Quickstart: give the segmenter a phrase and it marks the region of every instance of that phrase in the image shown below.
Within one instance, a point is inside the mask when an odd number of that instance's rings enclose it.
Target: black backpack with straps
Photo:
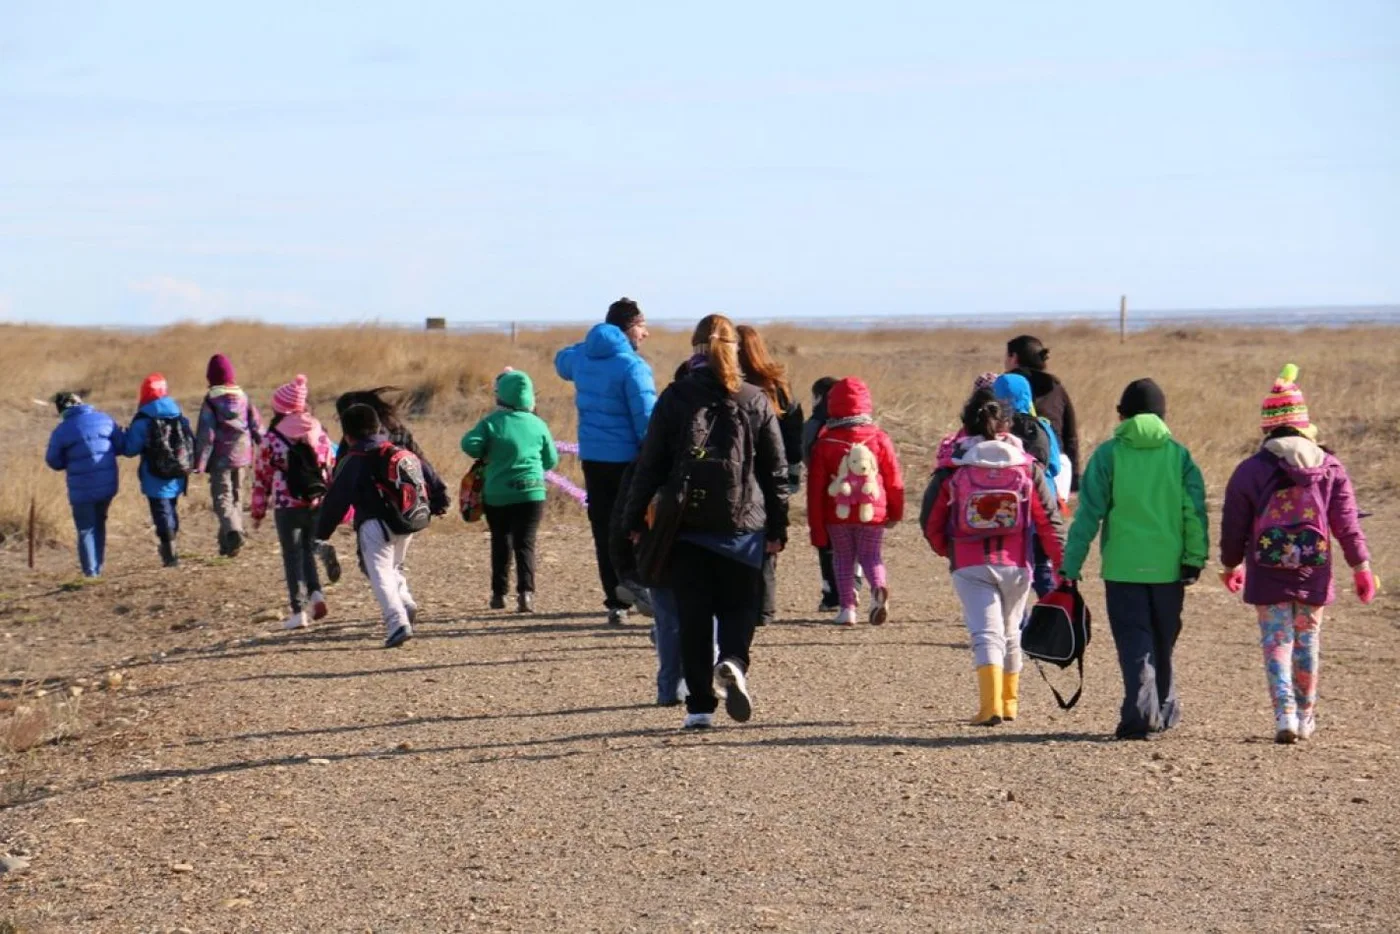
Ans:
[[[1034,606],[1021,634],[1022,652],[1036,661],[1037,669],[1053,693],[1061,710],[1070,710],[1079,702],[1083,689],[1083,658],[1091,637],[1091,614],[1074,581],[1063,581],[1058,588],[1039,600]],[[1079,686],[1067,702],[1049,680],[1040,664],[1043,660],[1064,669],[1075,663],[1078,668]]]
[[[326,471],[312,445],[304,437],[293,442],[274,426],[268,430],[280,439],[285,447],[285,469],[283,475],[288,494],[294,499],[304,502],[312,502],[323,498],[328,490]]]
[[[166,480],[186,478],[193,471],[195,442],[189,423],[183,416],[157,417],[143,414],[139,416],[151,420],[143,451],[146,467],[151,476]]]
[[[681,506],[679,526],[688,531],[726,534],[732,531],[750,496],[751,471],[746,468],[753,458],[754,442],[751,425],[733,398],[725,397],[700,409],[692,416],[685,441],[675,467],[673,479]]]

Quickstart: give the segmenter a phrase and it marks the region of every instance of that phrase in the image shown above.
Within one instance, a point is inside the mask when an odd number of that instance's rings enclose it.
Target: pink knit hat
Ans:
[[[973,380],[973,391],[976,392],[983,389],[991,389],[997,379],[998,374],[993,372],[988,371],[980,374]]]
[[[298,413],[306,410],[308,396],[307,379],[305,375],[299,373],[294,380],[277,388],[273,395],[272,405],[274,412],[285,415]]]
[[[1280,427],[1289,427],[1306,433],[1311,427],[1308,411],[1304,397],[1296,382],[1299,371],[1297,366],[1291,363],[1285,365],[1262,404],[1261,409],[1261,428],[1266,434]]]

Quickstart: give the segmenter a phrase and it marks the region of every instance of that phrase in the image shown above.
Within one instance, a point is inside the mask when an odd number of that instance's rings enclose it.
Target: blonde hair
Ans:
[[[713,314],[705,317],[698,323],[692,336],[692,345],[696,352],[706,356],[711,369],[720,382],[731,395],[737,393],[743,384],[743,376],[739,361],[739,344],[737,330],[732,320],[721,314]]]
[[[758,386],[768,398],[775,412],[782,414],[782,398],[791,400],[792,394],[784,366],[773,360],[763,339],[757,329],[748,325],[740,325],[737,329],[739,341],[739,361],[746,379]]]

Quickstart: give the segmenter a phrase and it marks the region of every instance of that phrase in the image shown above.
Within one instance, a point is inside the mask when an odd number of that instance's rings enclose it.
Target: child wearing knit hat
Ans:
[[[177,567],[179,562],[176,545],[179,529],[178,498],[187,492],[188,476],[194,468],[194,439],[192,430],[179,405],[169,394],[166,380],[161,373],[152,373],[140,384],[138,413],[125,433],[123,456],[140,458],[139,475],[142,491],[147,498],[159,545],[160,556],[165,567]]]
[[[206,375],[209,388],[201,406],[196,429],[195,472],[208,474],[212,504],[219,523],[218,542],[220,556],[233,557],[239,553],[244,540],[243,517],[243,489],[253,463],[255,450],[262,440],[263,428],[260,413],[237,383],[234,368],[227,356],[215,353],[208,361]]]
[[[1287,363],[1261,406],[1262,448],[1237,466],[1226,489],[1220,539],[1223,584],[1256,608],[1275,719],[1275,741],[1287,745],[1310,737],[1315,730],[1320,628],[1324,606],[1333,603],[1332,540],[1336,540],[1353,572],[1355,590],[1361,603],[1371,603],[1379,583],[1370,568],[1368,547],[1362,532],[1352,483],[1340,460],[1316,442],[1316,426],[1311,423],[1295,365]]]
[[[251,509],[255,529],[261,525],[271,500],[292,612],[282,627],[296,630],[308,626],[307,609],[313,620],[322,620],[328,612],[316,562],[315,524],[335,461],[332,443],[320,422],[308,411],[307,377],[299,374],[294,380],[277,388],[271,401],[275,415],[257,449]],[[328,575],[333,583],[339,576],[339,566],[332,550],[324,551]]]

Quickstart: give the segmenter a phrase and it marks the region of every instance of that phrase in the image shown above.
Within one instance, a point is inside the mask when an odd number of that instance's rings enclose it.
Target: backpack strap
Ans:
[[[1034,659],[1038,671],[1045,682],[1052,692],[1060,709],[1067,711],[1075,707],[1080,699],[1084,688],[1083,659],[1083,652],[1077,660],[1077,668],[1079,679],[1079,686],[1067,702],[1061,694],[1049,680],[1039,660]]]

